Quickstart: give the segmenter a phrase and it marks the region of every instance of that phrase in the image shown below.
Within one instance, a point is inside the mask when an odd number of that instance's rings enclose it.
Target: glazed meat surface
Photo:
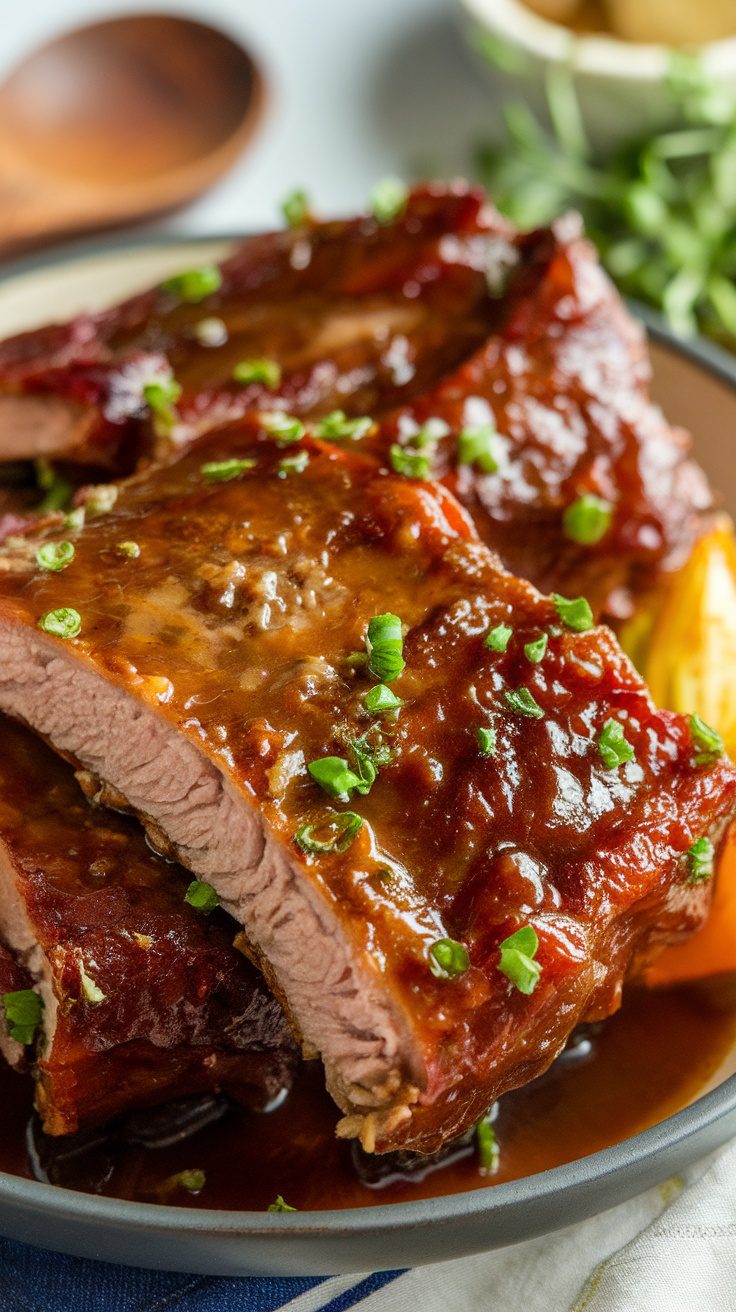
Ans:
[[[238,414],[268,409],[315,417],[334,410],[382,422],[359,441],[387,464],[396,445],[414,453],[416,432],[428,419],[443,420],[447,436],[422,447],[426,473],[442,478],[470,510],[479,532],[510,569],[545,590],[586,594],[596,613],[613,622],[623,621],[687,557],[706,523],[712,500],[703,475],[690,458],[690,437],[669,425],[648,397],[649,370],[642,331],[624,308],[573,215],[538,233],[517,234],[477,191],[425,187],[414,190],[403,213],[386,225],[369,218],[313,225],[249,240],[222,267],[220,288],[192,302],[158,288],[103,314],[9,340],[0,347],[0,450],[7,458],[54,453],[95,469],[123,471]],[[577,530],[568,517],[581,498],[594,496],[604,509],[594,532]],[[143,395],[147,382],[182,387],[181,399],[153,415]],[[236,383],[232,373],[239,363],[256,361],[276,368],[271,382]],[[490,429],[486,456],[469,461],[460,434]]]
[[[106,1121],[116,1114],[200,1091],[226,1090],[249,1106],[263,1107],[289,1084],[297,1053],[281,1010],[258,975],[232,946],[233,930],[221,913],[205,916],[184,901],[187,884],[181,872],[151,852],[137,826],[127,818],[97,810],[85,803],[70,769],[28,731],[3,718],[0,728],[0,926],[7,947],[0,954],[0,991],[3,995],[35,987],[43,1001],[36,1065],[36,1103],[48,1133],[63,1134]],[[17,1042],[6,1055],[18,1065],[24,1050]]]
[[[707,859],[694,880],[691,846],[706,836],[717,839],[736,802],[736,772],[716,750],[703,751],[683,718],[654,708],[641,681],[609,632],[507,574],[479,540],[459,502],[441,486],[387,475],[356,453],[311,440],[279,446],[250,421],[208,437],[175,463],[150,470],[121,486],[114,507],[71,534],[75,556],[61,571],[35,568],[36,540],[6,559],[0,587],[0,708],[30,724],[99,781],[98,794],[141,815],[154,842],[215,887],[308,1045],[323,1057],[331,1091],[345,1113],[340,1133],[361,1136],[364,1146],[432,1151],[477,1121],[498,1095],[532,1078],[552,1061],[577,1023],[615,1011],[625,976],[657,947],[702,923],[711,898]],[[371,619],[398,616],[385,651]],[[521,929],[525,957],[508,939]],[[401,704],[379,710],[388,690]]]

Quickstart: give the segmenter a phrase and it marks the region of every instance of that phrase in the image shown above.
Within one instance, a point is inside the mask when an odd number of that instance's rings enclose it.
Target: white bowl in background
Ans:
[[[467,34],[472,47],[477,51],[484,36],[498,46],[506,56],[503,69],[477,55],[505,98],[522,95],[535,108],[544,108],[543,78],[550,66],[567,66],[571,71],[580,100],[584,119],[593,143],[601,149],[612,148],[629,137],[676,124],[678,114],[664,83],[671,51],[666,45],[633,43],[605,35],[579,35],[563,25],[544,19],[519,0],[461,0]],[[700,47],[697,54],[714,82],[732,91],[736,86],[736,35]]]

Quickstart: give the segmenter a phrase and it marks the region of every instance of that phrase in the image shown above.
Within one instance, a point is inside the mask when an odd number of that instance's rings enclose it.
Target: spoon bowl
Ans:
[[[212,185],[238,157],[256,125],[263,103],[263,80],[251,56],[225,34],[203,23],[170,15],[143,14],[95,23],[62,35],[29,55],[0,86],[0,252],[7,253],[64,235],[141,219],[182,206]]]

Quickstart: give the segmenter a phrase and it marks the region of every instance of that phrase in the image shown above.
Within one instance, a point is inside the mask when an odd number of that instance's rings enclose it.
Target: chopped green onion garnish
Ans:
[[[342,410],[335,410],[314,424],[313,432],[319,439],[336,441],[346,439],[358,440],[366,435],[373,426],[373,420],[368,416],[360,416],[349,419]]]
[[[365,709],[372,714],[383,714],[398,710],[403,704],[400,698],[389,688],[385,684],[381,683],[372,688],[365,694],[364,701]]]
[[[567,627],[577,632],[584,632],[594,627],[594,617],[588,601],[582,597],[571,599],[566,598],[558,594],[552,594],[556,610],[560,618]]]
[[[177,297],[181,301],[188,303],[199,303],[208,296],[220,290],[222,283],[222,275],[219,269],[213,265],[208,265],[197,269],[190,270],[165,280],[161,285],[162,290]]]
[[[143,386],[143,397],[157,421],[162,427],[164,431],[169,431],[176,423],[178,416],[175,406],[182,394],[182,387],[173,377],[147,383]]]
[[[102,484],[89,489],[86,495],[83,510],[86,517],[95,518],[110,513],[116,503],[120,490],[115,486]]]
[[[304,190],[298,189],[289,193],[281,203],[281,211],[288,226],[292,228],[303,225],[310,217],[310,204],[308,196]]]
[[[307,768],[310,775],[323,789],[329,795],[333,797],[349,796],[350,792],[358,787],[361,782],[360,778],[350,767],[346,759],[332,756],[320,758],[308,763]]]
[[[37,513],[42,514],[64,509],[72,496],[73,490],[72,486],[58,474],[51,463],[45,457],[38,457],[34,463],[36,481],[39,488],[45,494],[36,508]]]
[[[342,853],[349,848],[363,824],[362,817],[352,812],[348,811],[335,814],[317,826],[310,824],[302,826],[297,832],[295,838],[297,843],[305,852],[314,854],[336,852]],[[318,838],[315,831],[333,831],[324,839]]]
[[[432,974],[438,978],[445,979],[455,978],[463,974],[468,968],[470,963],[468,951],[463,944],[450,938],[443,938],[433,943],[429,950],[429,966]]]
[[[57,637],[67,639],[74,638],[80,633],[82,624],[80,614],[74,608],[59,608],[48,612],[38,621],[39,627],[48,634]]]
[[[506,651],[512,632],[512,628],[504,623],[501,623],[488,631],[484,639],[484,646],[495,652],[502,653]]]
[[[396,473],[406,477],[425,481],[429,479],[431,471],[431,456],[425,452],[416,451],[408,447],[404,447],[397,443],[393,443],[390,448],[389,454],[392,468]]]
[[[496,433],[493,425],[488,423],[470,427],[466,427],[461,430],[458,436],[457,449],[458,463],[464,465],[475,465],[482,473],[491,474],[498,471],[498,461],[493,450]]]
[[[534,664],[540,663],[543,659],[546,653],[548,642],[548,634],[543,634],[538,639],[527,642],[524,646],[524,652],[528,660]]]
[[[374,730],[370,730],[362,738],[355,740],[352,744],[352,748],[357,760],[362,761],[368,758],[378,767],[387,766],[394,758],[394,752],[390,744],[384,742],[382,734],[378,734],[378,742],[369,742],[369,734],[374,737]]]
[[[301,450],[285,456],[278,461],[277,470],[280,475],[285,477],[293,473],[302,473],[308,467],[310,460],[309,453],[305,450]]]
[[[476,729],[476,737],[481,755],[485,757],[493,755],[496,749],[496,738],[495,729],[481,726]]]
[[[356,763],[356,771],[359,782],[355,785],[356,791],[363,795],[367,795],[376,779],[378,774],[376,755],[366,748],[365,739],[360,739],[351,744]]]
[[[369,670],[381,683],[390,683],[398,677],[404,669],[402,623],[399,617],[390,612],[373,617],[369,623],[366,640]]]
[[[544,718],[544,711],[538,704],[530,690],[526,686],[517,690],[507,691],[503,694],[507,704],[513,712],[532,718],[539,719]]]
[[[195,879],[188,886],[185,896],[185,902],[196,910],[208,913],[216,909],[219,905],[219,898],[217,892],[208,882]]]
[[[481,1170],[486,1174],[492,1174],[498,1169],[500,1153],[497,1137],[490,1121],[486,1116],[476,1127],[476,1141]]]
[[[540,964],[534,960],[538,947],[538,936],[532,925],[526,925],[505,939],[500,945],[500,959],[498,968],[512,983],[519,991],[526,995],[533,994],[540,976],[542,968]]]
[[[195,324],[193,330],[194,337],[201,346],[212,348],[220,347],[228,341],[228,331],[226,323],[220,318],[216,316],[207,316]]]
[[[278,362],[264,358],[258,358],[237,363],[233,369],[233,379],[242,385],[261,384],[271,389],[278,388],[281,381],[282,373],[281,367]]]
[[[275,411],[261,414],[261,423],[266,433],[280,444],[295,442],[301,439],[304,435],[305,430],[304,425],[299,419],[282,411]]]
[[[713,764],[725,751],[725,744],[721,735],[707,724],[698,714],[692,714],[689,720],[689,725],[693,744],[697,750],[695,758],[696,765],[700,766]]]
[[[582,545],[594,545],[604,537],[611,524],[613,508],[610,503],[593,494],[584,494],[565,509],[563,516],[563,531],[567,538]]]
[[[36,554],[37,564],[41,570],[53,572],[60,572],[70,564],[74,558],[75,552],[74,545],[68,541],[63,541],[58,543],[46,543],[38,547]]]
[[[33,989],[4,993],[2,1000],[9,1035],[14,1040],[23,1045],[31,1044],[41,1023],[43,1008],[42,998]]]
[[[257,462],[254,458],[232,458],[225,460],[205,463],[200,468],[200,472],[207,481],[211,483],[232,481],[243,473],[254,468]]]
[[[624,729],[620,722],[610,717],[605,723],[598,739],[598,746],[601,758],[606,769],[613,769],[631,760],[634,756],[634,748],[625,738]]]
[[[84,527],[86,515],[85,506],[79,506],[68,512],[65,516],[63,524],[63,528],[67,531],[79,531]]]
[[[687,862],[689,871],[688,884],[693,885],[708,880],[713,873],[715,854],[714,844],[705,836],[697,840],[689,849],[687,855]]]
[[[405,183],[396,177],[387,177],[377,184],[371,193],[370,202],[371,211],[376,219],[383,224],[390,222],[399,216],[406,207],[409,191]]]
[[[140,545],[133,541],[123,541],[115,544],[115,551],[117,555],[126,558],[134,559],[139,557],[141,553]]]
[[[299,1210],[286,1203],[283,1197],[279,1193],[276,1197],[275,1201],[268,1205],[268,1212],[278,1213],[295,1212]]]
[[[418,449],[432,448],[442,438],[448,435],[450,431],[449,425],[442,419],[435,417],[431,417],[424,422],[417,432],[411,435],[410,441],[412,446]]]
[[[206,1182],[206,1176],[204,1170],[194,1168],[184,1170],[168,1178],[164,1187],[167,1191],[177,1188],[181,1188],[192,1194],[198,1194],[204,1189]]]

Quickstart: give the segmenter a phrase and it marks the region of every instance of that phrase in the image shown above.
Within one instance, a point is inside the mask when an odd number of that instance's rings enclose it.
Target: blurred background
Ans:
[[[149,14],[149,23],[105,25],[132,12],[113,0],[26,0],[5,24],[0,62],[0,252],[6,258],[66,236],[145,221],[147,229],[199,234],[253,230],[279,222],[279,203],[294,188],[306,188],[317,215],[360,209],[379,178],[469,176],[486,184],[497,203],[522,227],[543,223],[570,207],[580,209],[614,279],[626,293],[659,309],[683,336],[699,329],[732,346],[736,335],[736,0],[370,0],[211,0],[200,8],[164,0],[134,5],[133,15]],[[226,34],[226,41],[194,23],[154,21],[153,15],[197,20]]]

